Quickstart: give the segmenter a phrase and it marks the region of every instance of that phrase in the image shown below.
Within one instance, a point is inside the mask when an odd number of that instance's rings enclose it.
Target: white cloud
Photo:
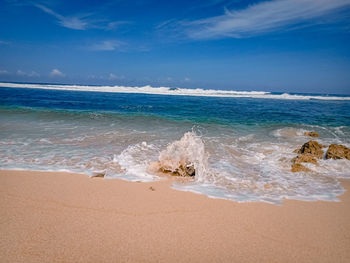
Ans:
[[[56,18],[59,25],[70,29],[79,30],[86,30],[90,28],[100,29],[107,30],[112,30],[123,24],[127,24],[131,22],[125,21],[109,21],[105,18],[101,19],[96,19],[90,18],[95,14],[91,13],[85,13],[67,16],[62,15],[47,7],[41,4],[32,4],[41,10],[46,13]]]
[[[86,15],[76,16],[64,16],[60,14],[57,13],[51,9],[43,5],[39,4],[34,4],[35,6],[48,14],[49,14],[55,17],[60,25],[67,28],[79,30],[83,30],[87,29],[88,25],[88,23],[86,20]]]
[[[90,50],[101,51],[111,51],[115,50],[119,48],[125,43],[117,40],[107,40],[105,41],[104,41],[97,43],[94,44],[89,47]]]
[[[0,75],[6,75],[10,73],[6,70],[0,70]]]
[[[11,44],[9,42],[0,40],[0,45],[6,45]]]
[[[53,77],[63,77],[66,75],[64,74],[59,70],[57,69],[54,69],[50,72],[50,76]]]
[[[17,70],[16,74],[22,76],[23,76],[27,74],[21,70]]]
[[[20,76],[31,77],[40,77],[40,73],[39,75],[37,72],[33,71],[29,72],[25,72],[21,70],[17,70],[16,74]]]
[[[184,81],[187,82],[191,81],[192,80],[188,77],[185,77]]]
[[[108,22],[106,25],[102,26],[104,28],[102,29],[109,30],[114,30],[118,28],[120,26],[124,24],[129,24],[132,22],[126,21],[110,21],[112,22]]]
[[[109,79],[112,80],[117,79],[117,76],[115,74],[111,73],[109,75]]]
[[[185,21],[179,22],[179,25],[190,38],[199,39],[207,39],[227,37],[237,38],[248,37],[265,33],[279,30],[289,26],[305,23],[313,24],[321,22],[320,18],[342,9],[350,7],[350,0],[271,0],[248,6],[247,8],[239,10],[226,10],[223,15],[191,21]]]
[[[40,74],[36,73],[38,72],[32,71],[29,73],[28,72],[28,76],[31,77],[40,77]]]
[[[123,75],[119,76],[112,73],[110,73],[109,76],[109,80],[116,80],[117,79],[121,80],[125,78]]]

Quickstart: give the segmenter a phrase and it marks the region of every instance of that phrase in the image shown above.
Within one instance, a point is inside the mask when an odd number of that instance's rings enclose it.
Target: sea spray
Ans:
[[[202,138],[192,131],[193,132],[186,132],[181,139],[173,142],[164,150],[160,153],[158,165],[160,170],[169,171],[175,174],[186,167],[194,167],[197,182],[198,181],[203,181],[205,177],[209,171],[208,166],[208,155],[205,150],[204,144]]]

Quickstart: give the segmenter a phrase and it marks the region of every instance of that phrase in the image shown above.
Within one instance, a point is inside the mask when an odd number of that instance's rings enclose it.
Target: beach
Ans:
[[[350,0],[287,0],[135,1],[84,1],[48,0],[28,1],[0,0],[0,154],[0,263],[39,263],[162,262],[239,263],[350,262],[350,48]]]
[[[226,200],[209,198],[205,196],[171,189],[172,179],[163,180],[155,182],[131,182],[115,179],[92,178],[79,174],[50,172],[8,171],[3,169],[0,173],[0,204],[1,208],[0,243],[1,262],[350,262],[350,195],[348,191],[338,197],[341,202],[327,202],[323,201],[309,202],[290,200],[283,200],[283,206],[258,202],[248,202],[242,203]],[[347,191],[350,187],[349,180],[341,180],[342,185]]]

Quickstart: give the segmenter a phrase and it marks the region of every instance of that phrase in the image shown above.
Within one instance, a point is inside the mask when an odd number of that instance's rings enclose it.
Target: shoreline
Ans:
[[[215,199],[190,192],[180,191],[170,188],[172,180],[149,182],[129,182],[121,180],[104,180],[100,178],[90,178],[85,175],[60,172],[48,172],[9,170],[0,170],[1,217],[0,232],[0,253],[4,262],[186,262],[350,262],[350,190],[350,180],[339,180],[346,191],[338,197],[342,201],[338,202],[317,201],[311,202],[284,199],[282,205],[254,202],[240,203],[222,199]]]

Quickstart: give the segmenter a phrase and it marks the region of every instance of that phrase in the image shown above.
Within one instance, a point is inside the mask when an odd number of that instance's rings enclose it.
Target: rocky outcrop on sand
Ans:
[[[342,145],[332,144],[331,144],[328,149],[326,153],[326,159],[346,159],[350,160],[350,148],[347,147]]]
[[[322,159],[324,151],[322,149],[324,146],[315,141],[312,140],[304,144],[303,144],[301,148],[294,151],[299,154],[296,157],[292,159],[292,163],[291,170],[293,172],[310,172],[311,170],[301,164],[304,163],[311,163],[317,165],[317,159]],[[346,159],[350,160],[350,148],[343,145],[331,144],[328,148],[327,153],[326,151],[325,159]]]
[[[309,154],[302,154],[292,159],[293,164],[294,163],[308,163],[317,164],[317,159],[313,156]]]
[[[105,177],[105,173],[103,172],[97,172],[93,173],[90,177],[92,178],[95,177],[100,178],[104,178]]]
[[[298,154],[308,154],[316,158],[320,158],[319,159],[323,157],[323,153],[324,153],[322,149],[322,145],[315,141],[311,141],[313,140],[310,141],[306,143],[299,149]]]
[[[294,172],[310,172],[311,170],[299,163],[293,163],[291,167],[291,171]]]
[[[183,164],[185,165],[180,164],[179,167],[174,170],[171,170],[161,166],[159,170],[164,173],[167,173],[173,176],[180,176],[184,177],[189,176],[195,176],[195,169],[193,164]]]
[[[315,138],[319,137],[319,134],[316,132],[311,131],[309,132],[304,132],[304,135],[307,136],[314,137]]]
[[[303,144],[301,148],[297,151],[298,155],[294,158],[292,160],[292,164],[291,171],[294,172],[307,172],[312,171],[300,163],[311,163],[316,165],[317,163],[317,159],[322,159],[323,155],[322,145],[315,141],[310,141],[304,144]]]
[[[191,163],[187,163],[187,164],[182,162],[178,164],[175,169],[174,165],[171,166],[165,165],[159,161],[155,162],[153,162],[149,165],[148,170],[152,173],[160,173],[167,174],[173,176],[187,177],[191,177],[196,175],[196,171],[193,164]]]

